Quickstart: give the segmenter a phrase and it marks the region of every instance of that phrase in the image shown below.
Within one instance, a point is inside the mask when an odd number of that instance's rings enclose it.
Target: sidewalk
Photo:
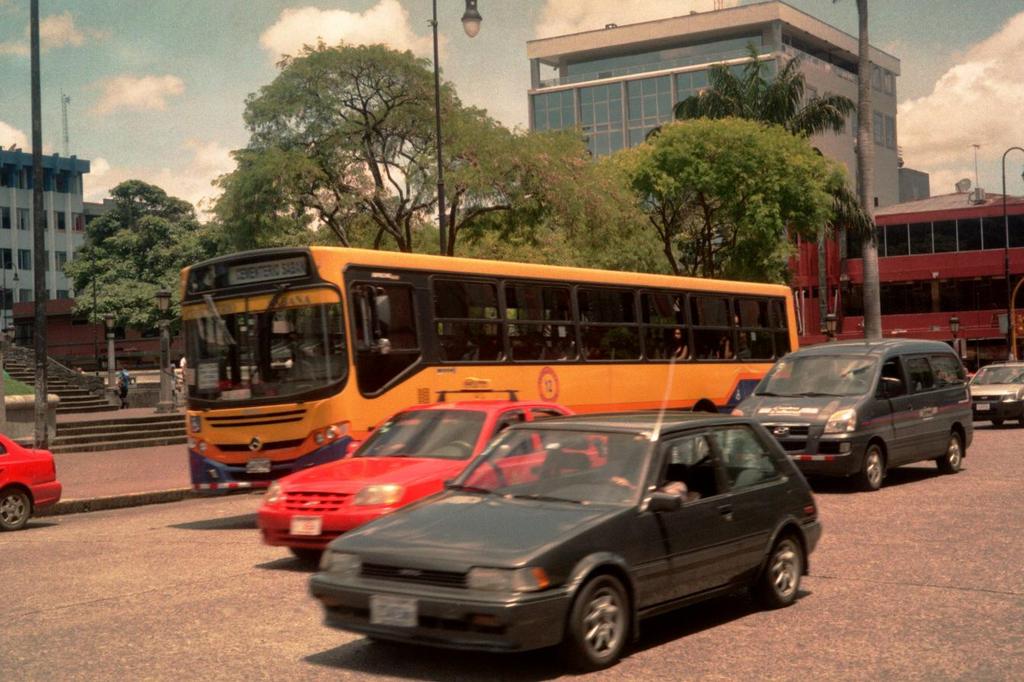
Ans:
[[[36,516],[47,516],[175,501],[191,496],[192,492],[189,475],[187,447],[183,445],[167,445],[154,447],[93,452],[58,454],[54,455],[58,479],[63,486],[62,501],[52,507],[40,509]],[[152,409],[143,409],[150,415]]]

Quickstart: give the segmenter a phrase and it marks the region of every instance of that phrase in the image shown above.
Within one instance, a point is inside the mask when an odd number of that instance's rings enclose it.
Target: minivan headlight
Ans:
[[[537,567],[528,567],[517,569],[507,569],[476,567],[470,570],[467,576],[467,585],[470,589],[509,592],[526,592],[542,590],[550,586],[550,580],[543,568]]]
[[[855,409],[844,409],[835,412],[829,417],[824,430],[824,434],[850,433],[856,430],[856,419],[857,417]]]
[[[328,549],[322,553],[320,565],[320,570],[326,572],[342,577],[352,577],[358,575],[361,569],[361,561],[358,555],[344,552],[338,552]]]

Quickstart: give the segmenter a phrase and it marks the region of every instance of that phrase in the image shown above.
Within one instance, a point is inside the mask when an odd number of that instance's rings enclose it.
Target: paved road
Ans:
[[[377,644],[323,627],[318,606],[305,594],[309,570],[280,550],[258,544],[253,515],[259,497],[247,495],[36,520],[26,531],[0,536],[0,623],[0,679],[376,679],[548,679],[565,674],[556,658],[546,652],[498,657]],[[817,486],[825,533],[798,603],[781,611],[759,612],[743,597],[731,597],[679,611],[645,623],[642,638],[619,666],[596,677],[604,679],[1021,679],[1024,674],[1024,513],[1021,441],[1024,429],[990,430],[980,429],[961,475],[940,477],[930,465],[896,471],[878,494],[852,493],[837,485]]]
[[[108,451],[58,454],[54,455],[59,479],[63,487],[62,499],[67,500],[156,491],[191,487],[186,444],[176,444],[163,446]]]

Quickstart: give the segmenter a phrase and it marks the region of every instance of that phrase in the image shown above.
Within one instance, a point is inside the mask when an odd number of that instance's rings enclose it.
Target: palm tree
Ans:
[[[707,89],[678,103],[675,108],[675,119],[737,117],[779,125],[794,134],[810,136],[827,131],[842,132],[846,119],[854,109],[854,104],[849,98],[839,95],[816,96],[804,102],[805,78],[799,68],[800,58],[789,59],[774,78],[767,78],[767,63],[758,59],[757,50],[750,46],[750,60],[744,67],[741,75],[735,75],[725,64],[716,64],[709,68]]]

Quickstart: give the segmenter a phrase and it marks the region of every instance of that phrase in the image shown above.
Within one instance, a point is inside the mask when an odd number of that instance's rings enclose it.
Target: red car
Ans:
[[[0,435],[0,531],[11,531],[23,528],[35,509],[57,503],[61,498],[62,486],[56,479],[56,470],[53,456],[48,450],[36,450],[21,446],[4,435]]]
[[[291,474],[270,485],[258,514],[258,525],[267,544],[288,547],[299,558],[315,560],[329,542],[341,534],[421,498],[443,490],[444,481],[454,478],[481,452],[493,436],[511,424],[572,413],[566,408],[552,402],[503,401],[471,401],[425,405],[401,411],[382,424],[347,458]]]

